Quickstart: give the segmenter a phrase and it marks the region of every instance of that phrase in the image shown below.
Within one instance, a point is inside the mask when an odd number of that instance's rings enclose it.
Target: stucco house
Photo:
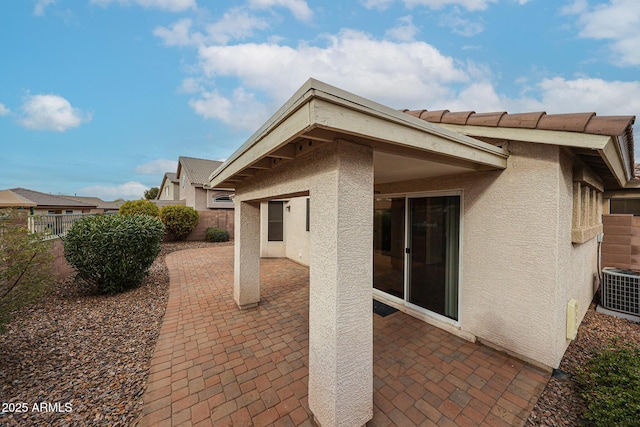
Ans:
[[[591,301],[597,286],[597,241],[602,229],[603,192],[627,187],[633,177],[633,116],[602,117],[592,113],[564,114],[526,113],[522,114],[433,111],[398,111],[310,78],[243,146],[209,176],[208,186],[235,189],[235,255],[234,300],[241,309],[250,309],[260,303],[260,256],[285,256],[309,266],[310,286],[309,325],[309,408],[322,426],[363,425],[372,417],[372,297],[470,341],[478,340],[541,366],[557,367]]]
[[[192,157],[180,156],[178,160],[177,172],[165,172],[160,190],[156,199],[160,201],[176,201],[200,211],[211,209],[233,209],[233,203],[229,197],[231,193],[227,188],[214,188],[209,186],[208,178],[211,173],[222,164],[222,162]]]

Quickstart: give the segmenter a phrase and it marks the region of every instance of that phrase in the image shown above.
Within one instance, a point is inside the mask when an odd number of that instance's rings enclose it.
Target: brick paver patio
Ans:
[[[307,400],[308,368],[308,269],[284,258],[261,260],[261,304],[255,309],[240,311],[233,302],[233,246],[187,250],[169,254],[166,259],[170,274],[170,297],[152,362],[144,400],[144,413],[140,426],[308,426],[313,425]],[[548,379],[547,373],[488,347],[463,340],[400,312],[384,317],[374,315],[374,417],[369,426],[408,426],[523,425]]]

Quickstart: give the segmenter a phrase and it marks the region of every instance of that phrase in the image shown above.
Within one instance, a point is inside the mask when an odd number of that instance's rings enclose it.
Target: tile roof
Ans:
[[[9,190],[22,197],[35,203],[40,207],[75,207],[85,209],[96,208],[95,204],[86,203],[69,199],[62,196],[57,196],[23,188],[14,188]]]
[[[402,111],[415,117],[434,123],[515,128],[550,130],[576,132],[599,135],[622,136],[627,132],[632,132],[631,127],[634,123],[636,116],[597,116],[595,112],[562,114],[548,114],[544,112],[535,112],[511,114],[504,111],[499,112],[477,113],[473,111],[453,112],[446,110],[431,111],[425,110],[406,110]]]
[[[626,147],[629,155],[624,161],[628,161],[632,174],[634,169],[633,161],[634,153],[633,125],[635,121],[635,116],[598,116],[593,112],[561,114],[548,114],[544,112],[534,112],[511,114],[505,111],[496,112],[478,113],[474,111],[454,112],[447,110],[430,111],[426,110],[412,110],[404,109],[403,112],[426,121],[437,124],[451,124],[458,125],[529,129],[570,132],[598,135],[603,135],[618,138],[622,147]]]
[[[192,184],[199,185],[208,185],[209,181],[209,177],[213,171],[217,169],[223,162],[204,159],[180,156],[178,170],[183,169],[189,180]]]

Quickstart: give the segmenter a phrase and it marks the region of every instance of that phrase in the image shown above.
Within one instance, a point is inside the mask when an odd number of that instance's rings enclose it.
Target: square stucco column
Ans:
[[[257,306],[260,300],[260,203],[240,202],[235,204],[234,247],[234,300],[241,309],[251,308]]]
[[[373,156],[371,148],[340,141],[336,146],[333,160],[335,169],[317,177],[310,189],[310,298],[309,321],[309,406],[317,422],[323,427],[340,426],[361,426],[373,417],[373,327],[372,316]]]

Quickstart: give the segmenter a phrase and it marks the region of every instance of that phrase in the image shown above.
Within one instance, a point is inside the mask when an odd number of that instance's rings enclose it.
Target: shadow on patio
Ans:
[[[171,282],[169,302],[152,362],[144,400],[144,415],[140,426],[216,426],[313,425],[307,401],[308,325],[308,269],[286,259],[262,259],[261,264],[261,303],[256,309],[240,311],[233,301],[233,246],[175,252],[166,257]],[[368,426],[457,425],[523,425],[548,379],[547,373],[485,346],[468,342],[400,312],[384,317],[374,315],[374,417]]]

